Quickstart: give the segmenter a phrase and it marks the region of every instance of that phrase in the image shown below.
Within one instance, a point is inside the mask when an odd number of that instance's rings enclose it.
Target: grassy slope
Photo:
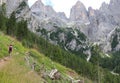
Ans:
[[[0,58],[4,58],[4,57],[8,56],[8,46],[9,44],[13,44],[14,45],[12,56],[8,61],[5,62],[7,62],[4,66],[0,68],[0,83],[43,83],[44,79],[42,79],[41,74],[39,76],[36,71],[32,71],[31,66],[26,64],[28,63],[25,61],[25,57],[29,54],[26,53],[30,52],[31,57],[30,55],[29,60],[31,65],[34,61],[36,63],[39,68],[41,68],[44,62],[44,70],[50,71],[51,69],[56,68],[59,70],[63,77],[67,77],[68,78],[67,76],[69,75],[70,77],[70,75],[74,78],[76,78],[83,79],[82,77],[81,77],[76,73],[72,70],[65,67],[57,63],[53,62],[48,58],[44,56],[45,55],[39,53],[35,50],[33,49],[29,49],[22,46],[21,43],[14,39],[8,36],[7,36],[0,32]],[[69,82],[65,80],[60,80],[62,81],[57,81],[54,83],[69,83]],[[86,78],[84,78],[85,79],[85,83],[92,83],[91,81]],[[49,83],[53,83],[52,80],[50,80],[49,78],[45,80]],[[40,71],[42,71],[41,69]],[[37,68],[36,69],[37,71]]]

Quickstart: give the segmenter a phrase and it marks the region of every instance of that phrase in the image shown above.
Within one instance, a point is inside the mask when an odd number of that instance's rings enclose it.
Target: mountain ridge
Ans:
[[[91,48],[86,48],[90,46],[87,42],[94,43],[98,43],[103,51],[103,52],[108,53],[106,52],[112,51],[111,43],[112,37],[111,39],[112,34],[111,33],[114,29],[115,27],[119,27],[119,13],[116,8],[116,13],[115,12],[110,14],[109,12],[113,11],[113,9],[117,7],[117,0],[115,1],[111,1],[110,4],[103,3],[103,4],[99,10],[95,10],[91,8],[87,9],[89,10],[87,11],[84,5],[79,1],[71,8],[71,12],[70,17],[71,18],[67,19],[63,12],[60,16],[60,13],[55,12],[53,8],[49,6],[46,6],[39,0],[34,4],[33,5],[30,9],[26,0],[21,0],[25,2],[26,2],[26,8],[25,6],[22,10],[22,7],[18,8],[19,7],[12,5],[14,6],[12,11],[17,11],[15,12],[21,11],[23,11],[17,14],[16,13],[17,18],[21,18],[27,20],[28,20],[28,28],[33,32],[42,36],[46,39],[55,44],[57,44],[64,48],[65,49],[71,51],[74,47],[74,52],[76,52],[76,53],[82,49],[89,49]],[[69,38],[67,32],[64,32],[58,33],[59,28],[67,29],[65,31],[70,30],[67,28],[71,28],[73,31],[72,36],[69,42],[67,42],[68,38]],[[83,42],[82,40],[78,40],[77,35],[74,35],[74,33],[77,34],[82,33],[86,36],[86,40]],[[53,34],[54,34],[57,33],[57,38],[52,38]],[[12,0],[10,1],[11,0],[7,1],[7,4],[11,4],[9,3],[12,2]],[[61,37],[62,37],[62,39],[65,39],[63,43],[61,39]],[[10,8],[9,5],[6,7]],[[61,36],[60,35],[62,34],[65,36]],[[15,1],[17,2],[19,6],[19,2]],[[117,47],[117,49],[120,48],[120,47]],[[63,46],[60,45],[61,43]],[[7,12],[9,12],[8,9]],[[109,40],[108,38],[109,35]],[[82,46],[81,44],[82,41]],[[88,50],[83,50],[86,51]],[[116,5],[114,5],[115,3]],[[43,31],[45,32],[42,32]],[[111,37],[110,35],[111,34]],[[109,49],[106,49],[107,48]]]

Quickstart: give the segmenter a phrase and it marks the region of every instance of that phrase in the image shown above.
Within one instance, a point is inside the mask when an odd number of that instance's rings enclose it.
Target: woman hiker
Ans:
[[[9,53],[9,55],[10,57],[13,49],[13,47],[10,43],[8,51]]]

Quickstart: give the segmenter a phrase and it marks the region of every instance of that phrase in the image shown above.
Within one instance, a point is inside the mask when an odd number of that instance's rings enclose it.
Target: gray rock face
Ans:
[[[77,21],[82,23],[87,22],[88,22],[88,18],[87,11],[84,5],[79,1],[72,7],[70,14],[70,21]]]
[[[77,44],[75,39],[74,39],[69,43],[68,42],[67,47],[73,51],[74,50],[76,50],[74,49],[78,46],[76,46]]]
[[[45,17],[45,7],[43,3],[42,4],[41,0],[36,1],[35,3],[31,8],[32,13],[36,15],[37,17],[38,15],[40,19],[40,17],[43,18]]]
[[[27,2],[27,0],[7,0],[6,3],[6,9],[7,13],[6,11],[8,17],[9,16],[10,16],[11,13],[16,10],[16,9],[20,4],[20,3],[24,1]]]
[[[104,52],[107,52],[112,50],[111,45],[111,37],[113,33],[114,33],[117,26],[119,26],[120,22],[120,13],[119,9],[120,10],[119,6],[120,2],[119,0],[111,0],[110,3],[110,4],[103,3],[100,9],[98,10],[91,10],[93,9],[89,8],[89,19],[91,24],[89,25],[88,38],[93,42],[97,42],[101,45],[101,49],[102,48]]]
[[[55,10],[54,12],[54,9],[50,6],[46,6],[40,1],[42,0],[40,0],[36,1],[36,2],[31,8],[32,13],[42,19],[45,18],[54,18],[52,17],[57,18],[64,20],[68,20],[67,19],[64,13],[59,12],[58,14]]]
[[[57,14],[53,9],[51,6],[47,6],[46,5],[45,10],[46,17],[55,17]]]
[[[34,4],[33,5],[31,8],[32,14],[34,15],[35,19],[37,19],[39,22],[39,26],[41,26],[47,30],[48,31],[55,29],[54,25],[55,26],[63,27],[64,26],[66,21],[67,21],[67,19],[64,13],[59,13],[55,12],[53,8],[50,6],[46,6],[40,1],[42,0],[39,0]],[[36,28],[39,29],[39,27]]]
[[[85,50],[88,45],[88,42],[87,37],[91,43],[98,43],[101,47],[101,49],[105,52],[112,51],[113,49],[111,45],[111,40],[115,39],[112,37],[115,37],[113,36],[120,34],[115,32],[116,28],[116,27],[120,26],[120,6],[119,8],[120,1],[118,0],[111,0],[110,4],[103,3],[100,9],[99,10],[95,10],[90,7],[87,11],[84,5],[79,1],[72,7],[70,15],[70,19],[66,18],[65,14],[61,12],[57,12],[50,6],[46,6],[39,0],[30,8],[29,7],[27,3],[27,0],[7,0],[6,4],[7,12],[7,16],[11,16],[10,15],[14,10],[16,13],[16,19],[17,17],[20,21],[22,19],[27,20],[28,24],[28,28],[35,33],[40,35],[46,38],[51,42],[55,44],[61,45],[64,49],[71,51],[79,52],[84,49]],[[119,50],[120,48],[120,42],[114,47],[114,50]],[[117,36],[117,40],[120,41],[119,38],[120,38],[119,36]],[[23,3],[24,1],[26,4],[26,5]],[[85,36],[86,34],[87,38]]]
[[[32,13],[28,5],[28,0],[7,0],[6,5],[6,12],[8,17],[10,17],[11,13],[15,12],[17,20],[19,21],[20,20],[27,20],[28,26],[29,29],[34,32],[36,31],[36,27],[38,27],[38,25],[39,21],[36,19],[35,18],[32,14]]]
[[[43,18],[52,17],[56,16],[56,13],[51,6],[46,6],[40,1],[42,0],[40,0],[36,1],[36,2],[31,8],[32,13],[36,15],[37,16],[39,16],[39,18]]]
[[[114,18],[116,22],[120,25],[120,10],[119,12],[120,8],[120,4],[119,6],[120,2],[119,0],[112,0],[110,1],[109,10],[111,11]]]
[[[111,0],[110,3],[110,4],[103,3],[100,9],[100,11],[102,14],[102,16],[103,14],[105,18],[106,17],[107,22],[109,19],[109,24],[111,21],[111,24],[116,24],[114,23],[119,24],[120,19],[119,21],[119,19],[120,11],[117,10],[120,10],[119,5],[120,1],[115,0],[113,1]]]
[[[97,20],[96,12],[98,11],[95,10],[91,8],[93,7],[89,7],[88,10],[89,19],[90,23],[94,25],[95,26],[97,26],[98,25]]]
[[[66,21],[68,21],[68,19],[65,14],[64,12],[59,12],[57,13],[57,17],[58,17]]]

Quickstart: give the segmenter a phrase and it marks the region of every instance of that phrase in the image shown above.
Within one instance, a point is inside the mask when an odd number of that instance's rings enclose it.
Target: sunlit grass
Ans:
[[[38,66],[39,69],[44,63],[45,68],[47,71],[51,71],[54,68],[59,69],[57,70],[61,73],[62,77],[67,77],[68,71],[70,71],[74,72],[74,76],[72,77],[77,78],[79,78],[84,79],[81,77],[76,73],[72,70],[61,65],[55,62],[54,62],[50,59],[46,57],[42,54],[41,54],[35,50],[34,49],[30,49],[23,47],[21,43],[15,39],[5,35],[4,34],[0,32],[0,58],[2,59],[4,57],[9,56],[8,51],[8,47],[11,43],[13,46],[13,50],[12,55],[10,59],[11,60],[6,61],[7,63],[4,67],[0,68],[0,83],[43,83],[44,79],[40,76],[42,75],[38,75],[37,71],[32,71],[31,66],[26,64],[25,57],[26,56],[28,55],[26,53],[30,52],[30,63],[36,62]],[[64,79],[62,80],[58,80],[53,83],[68,83],[69,83],[69,81]],[[48,83],[52,83],[54,82],[48,78],[46,80]],[[86,83],[93,83],[90,80],[86,79]]]

